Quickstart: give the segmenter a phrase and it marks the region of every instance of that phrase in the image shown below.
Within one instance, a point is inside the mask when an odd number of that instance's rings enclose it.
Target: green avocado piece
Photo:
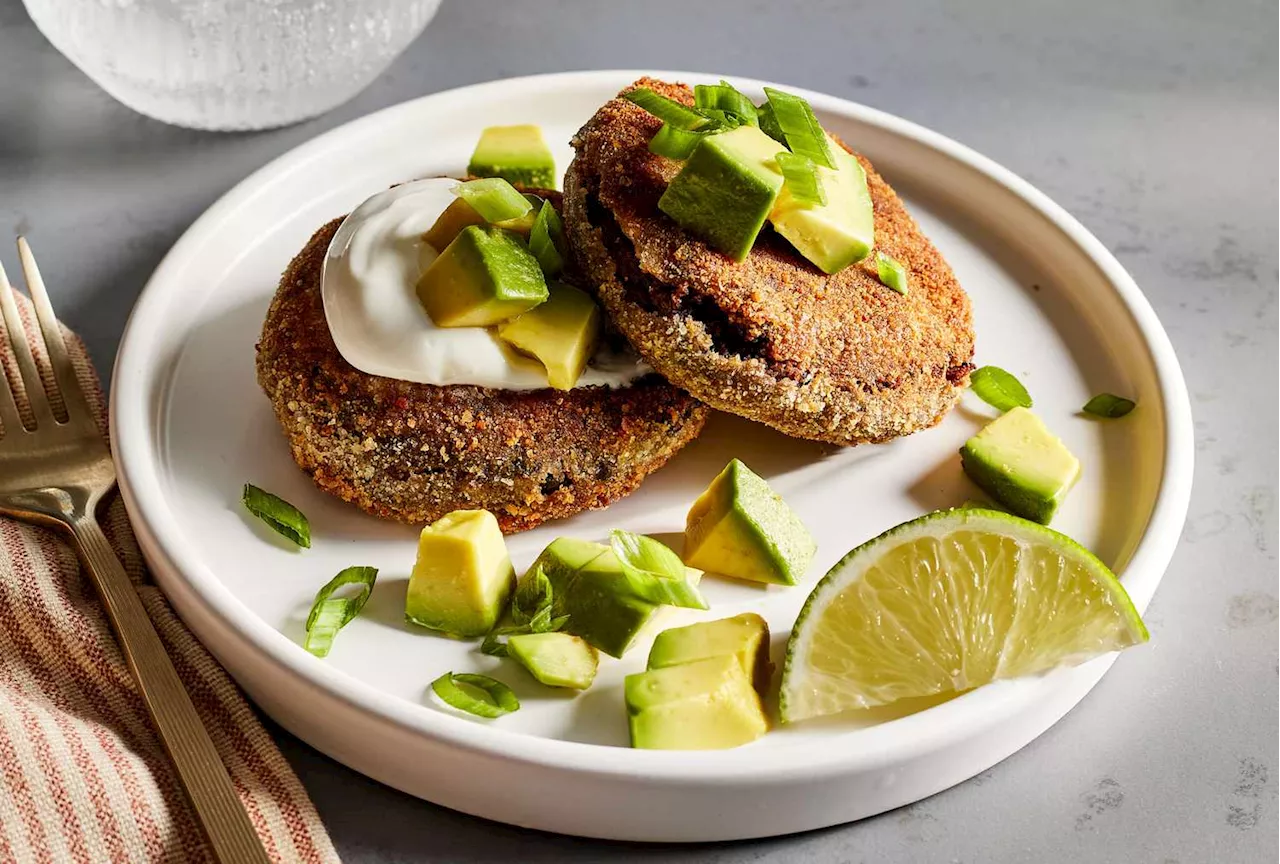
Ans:
[[[624,689],[632,746],[636,748],[700,750],[737,747],[759,738],[769,729],[761,702],[749,676],[735,656],[715,657],[626,676]]]
[[[514,572],[497,519],[486,510],[461,510],[451,512],[422,530],[419,539],[417,558],[408,585],[405,609],[406,619],[421,626],[463,637],[484,636],[498,620],[514,586]]]
[[[469,203],[461,198],[456,198],[442,213],[423,236],[423,240],[438,253],[447,248],[464,228],[474,225],[485,225],[485,220]]]
[[[492,325],[525,312],[545,301],[550,294],[538,263],[522,241],[509,232],[497,228],[472,225],[462,229],[420,277],[416,290],[420,301],[433,322],[440,327],[467,327]]]
[[[1016,515],[1048,525],[1062,501],[1078,479],[1081,471],[1080,462],[1034,413],[1025,408],[1015,407],[990,423],[966,442],[960,452],[964,470],[973,481]]]
[[[659,200],[658,207],[684,229],[702,238],[718,250],[738,261],[746,258],[778,198],[784,182],[775,160],[781,146],[754,126],[743,126],[731,131],[708,136],[699,143]]]
[[[537,307],[499,326],[497,333],[500,338],[522,352],[531,355],[542,362],[546,370],[549,384],[553,389],[568,390],[573,388],[595,352],[602,326],[600,309],[588,294],[565,284],[553,281],[549,285],[549,300]]]
[[[687,514],[684,562],[690,566],[749,581],[793,585],[803,576],[817,548],[813,537],[791,508],[771,490],[767,483],[739,460],[733,459],[694,503]]]
[[[639,632],[653,619],[659,607],[629,593],[617,558],[608,546],[562,536],[544,549],[525,576],[540,568],[552,584],[553,616],[569,615],[562,632],[579,636],[598,649],[615,658],[620,658],[631,646]],[[686,580],[696,585],[702,576],[700,571],[686,567]]]
[[[501,177],[514,184],[549,189],[555,189],[557,184],[554,159],[543,138],[540,127],[533,125],[515,125],[511,126],[495,126],[484,129],[468,165],[468,174],[475,177]]]
[[[810,204],[797,201],[785,185],[768,217],[776,232],[788,240],[797,251],[825,273],[833,274],[866,257],[874,247],[874,213],[865,173],[859,161],[828,135],[828,148],[836,166],[834,170],[819,165],[815,167],[827,199],[826,204]]]
[[[606,547],[602,553],[578,571],[567,591],[555,590],[555,615],[567,614],[569,618],[564,631],[580,636],[603,652],[617,658],[622,657],[659,607],[626,592],[620,564],[612,551]]]
[[[698,623],[666,630],[657,636],[652,646],[648,660],[648,669],[658,669],[709,658],[728,655],[735,657],[752,680],[757,691],[763,696],[768,689],[773,669],[769,656],[769,629],[766,621],[756,613],[744,613],[733,617]]]
[[[509,636],[507,643],[508,654],[522,664],[539,682],[551,686],[583,690],[590,687],[595,677],[598,665],[598,654],[596,649],[580,637],[561,632],[548,632]]]

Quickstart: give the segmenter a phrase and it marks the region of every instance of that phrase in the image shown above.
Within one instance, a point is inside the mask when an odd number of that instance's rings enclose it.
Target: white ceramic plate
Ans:
[[[268,714],[318,749],[382,782],[455,809],[515,824],[590,836],[664,841],[733,839],[793,832],[857,819],[922,798],[976,774],[1025,745],[1069,710],[1108,669],[1113,656],[1039,678],[986,687],[915,713],[884,710],[777,729],[751,746],[716,753],[629,750],[620,682],[643,665],[648,646],[642,642],[622,661],[604,662],[594,688],[576,698],[553,694],[510,665],[402,623],[403,597],[415,550],[415,530],[375,520],[318,491],[294,465],[254,375],[254,344],[280,272],[318,226],[397,180],[461,171],[481,129],[490,124],[539,123],[566,166],[570,134],[638,72],[591,72],[499,81],[425,97],[350,123],[282,157],[238,185],[196,222],[158,268],[132,314],[114,373],[112,421],[122,489],[154,575],[181,616]],[[825,124],[875,161],[951,264],[974,302],[979,364],[994,363],[1015,372],[1035,395],[1037,411],[1083,461],[1085,474],[1054,522],[1116,568],[1140,609],[1146,608],[1171,554],[1185,515],[1192,473],[1192,429],[1185,387],[1168,339],[1140,291],[1112,256],[1079,223],[1028,184],[981,156],[935,133],[883,113],[828,96],[796,90],[809,98]],[[769,618],[777,656],[809,588],[848,549],[897,523],[977,494],[961,473],[956,449],[991,415],[969,395],[939,427],[890,444],[842,450],[794,440],[728,415],[714,415],[703,436],[623,502],[509,539],[518,568],[559,534],[602,540],[612,526],[653,533],[679,532],[691,500],[731,457],[739,457],[768,478],[815,532],[820,551],[802,587],[759,589],[712,578],[704,584],[714,618],[753,608]],[[379,582],[364,614],[341,632],[328,659],[315,659],[299,647],[303,618],[316,589],[341,568],[355,563],[380,567]],[[492,671],[518,689],[523,708],[491,723],[457,716],[433,702],[426,685],[445,670]],[[293,552],[241,510],[238,493],[249,480],[296,503],[312,520],[314,548]],[[1141,407],[1118,423],[1084,420],[1077,408],[1101,390],[1134,396]],[[660,73],[690,83],[719,76]],[[737,81],[748,94],[760,96],[761,82]],[[696,617],[672,610],[668,624]]]

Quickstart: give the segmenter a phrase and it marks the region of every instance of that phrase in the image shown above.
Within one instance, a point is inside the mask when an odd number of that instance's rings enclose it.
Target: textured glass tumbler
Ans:
[[[170,124],[212,130],[246,130],[281,126],[321,114],[351,98],[371,83],[426,26],[441,0],[23,0],[33,20],[51,43],[108,93],[134,110]]]

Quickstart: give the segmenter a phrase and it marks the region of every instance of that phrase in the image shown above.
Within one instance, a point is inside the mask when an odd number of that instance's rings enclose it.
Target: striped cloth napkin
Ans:
[[[119,649],[90,580],[82,573],[72,550],[54,533],[0,517],[0,862],[129,862],[209,862],[213,859]],[[101,516],[104,530],[138,588],[138,592],[216,746],[269,855],[278,862],[335,862],[339,859],[305,790],[231,679],[185,628],[148,577],[121,501],[116,495]],[[81,384],[105,431],[105,406],[100,385],[80,340],[64,330]],[[35,335],[30,305],[18,297],[30,336]],[[4,353],[0,360],[12,372],[12,356]]]

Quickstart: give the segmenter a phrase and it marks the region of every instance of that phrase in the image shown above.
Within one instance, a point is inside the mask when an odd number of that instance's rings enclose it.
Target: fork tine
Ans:
[[[15,399],[14,392],[2,370],[0,370],[0,424],[3,428],[3,437],[8,437],[24,430],[21,419]],[[5,327],[0,317],[0,343],[5,339]]]
[[[87,417],[92,415],[80,387],[59,325],[32,251],[25,238],[20,236],[17,241],[21,264],[28,290],[31,296],[42,332],[47,354],[68,415],[69,420],[77,414]]]
[[[53,415],[38,372],[13,295],[12,289],[2,264],[0,264],[0,308],[8,333],[10,346],[16,358],[19,371],[37,426],[43,421],[54,421]]]

